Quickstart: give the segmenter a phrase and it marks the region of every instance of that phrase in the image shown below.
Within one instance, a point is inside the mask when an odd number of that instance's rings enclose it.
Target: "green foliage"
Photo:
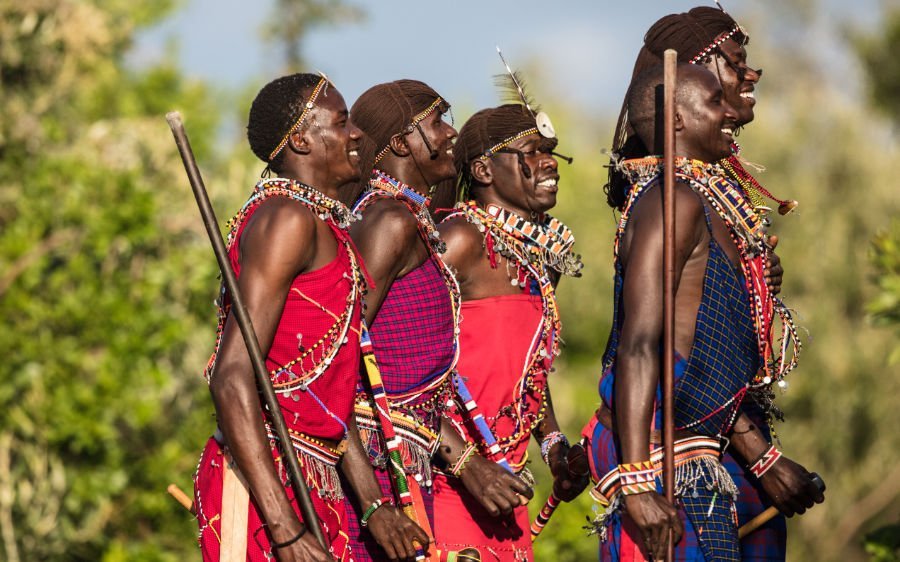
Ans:
[[[894,119],[895,123],[900,123],[900,98],[897,94],[900,90],[900,65],[896,58],[896,47],[900,42],[900,9],[895,9],[891,12],[884,15],[883,22],[883,27],[878,33],[861,35],[855,38],[855,49],[866,70],[869,92],[875,105],[881,109]]]
[[[866,535],[865,540],[865,552],[870,555],[871,562],[895,562],[900,560],[900,524],[893,524],[878,529]]]
[[[0,347],[4,359],[0,372],[0,526],[5,560],[178,560],[194,550],[190,517],[164,494],[171,479],[186,487],[201,445],[212,428],[211,407],[199,372],[213,332],[211,303],[215,274],[162,113],[176,104],[208,120],[190,122],[201,155],[207,153],[216,120],[208,90],[186,81],[167,64],[133,76],[120,63],[136,26],[159,19],[172,3],[104,3],[104,10],[89,2],[28,1],[1,4],[0,17],[4,39],[0,54],[4,84],[0,176],[0,312],[7,325]]]

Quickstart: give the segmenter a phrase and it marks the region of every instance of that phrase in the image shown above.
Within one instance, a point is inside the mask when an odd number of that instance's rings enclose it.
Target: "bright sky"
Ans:
[[[458,107],[485,107],[499,104],[492,77],[502,71],[494,46],[500,45],[514,69],[536,61],[542,69],[540,90],[557,98],[597,110],[617,110],[645,31],[656,19],[668,13],[684,11],[708,0],[558,0],[554,2],[526,0],[349,0],[369,14],[364,22],[320,29],[309,35],[304,54],[314,67],[327,73],[351,104],[362,91],[377,83],[402,78],[415,78],[427,82]],[[186,73],[229,88],[264,83],[279,75],[281,52],[260,40],[264,24],[272,8],[273,0],[185,0],[185,7],[161,25],[140,34],[130,63],[139,65],[160,59],[170,41],[175,43],[180,63]],[[828,10],[813,10],[816,20],[797,34],[834,39],[840,25],[872,22],[880,12],[879,3],[895,0],[824,0]],[[725,5],[740,22],[750,10],[775,9],[781,0],[725,0]],[[751,64],[766,66],[751,53]],[[765,32],[750,28],[751,35]]]

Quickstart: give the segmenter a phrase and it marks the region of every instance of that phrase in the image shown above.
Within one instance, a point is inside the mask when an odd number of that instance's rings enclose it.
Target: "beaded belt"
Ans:
[[[718,465],[721,452],[721,445],[717,439],[704,436],[694,436],[675,441],[674,447],[675,469],[700,459],[707,459]],[[609,505],[614,497],[620,492],[621,486],[618,467],[615,467],[603,476],[591,490],[590,494],[597,502],[604,506]],[[652,451],[650,460],[654,467],[654,477],[661,477],[662,473],[663,447],[657,447]],[[676,478],[676,489],[678,482],[678,478]]]

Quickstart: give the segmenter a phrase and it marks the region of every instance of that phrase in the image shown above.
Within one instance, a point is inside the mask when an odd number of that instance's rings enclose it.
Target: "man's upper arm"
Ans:
[[[628,251],[622,292],[624,319],[622,338],[625,344],[656,346],[662,333],[663,312],[663,212],[658,187],[644,195],[637,204],[628,226],[632,230]],[[675,229],[675,281],[677,287],[685,264],[702,238],[704,225],[703,204],[689,187],[679,182],[675,191],[676,214]]]
[[[441,238],[445,243],[447,248],[442,257],[443,261],[454,269],[458,281],[461,285],[468,279],[472,267],[476,265],[480,259],[484,259],[483,243],[484,235],[462,218],[456,218],[443,223],[439,227]]]
[[[351,229],[351,236],[361,255],[366,268],[375,285],[374,290],[370,290],[367,296],[367,321],[371,321],[377,313],[393,281],[403,272],[410,255],[419,239],[417,220],[405,207],[402,203],[392,200],[377,201],[367,210],[362,221],[357,222]]]

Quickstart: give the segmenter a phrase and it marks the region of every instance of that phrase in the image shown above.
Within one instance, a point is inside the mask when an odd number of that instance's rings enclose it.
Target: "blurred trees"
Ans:
[[[178,560],[195,548],[191,517],[164,494],[170,478],[186,485],[205,435],[212,431],[211,408],[199,373],[213,333],[211,301],[215,274],[162,113],[176,105],[190,113],[189,123],[199,157],[209,155],[217,113],[206,88],[184,79],[173,65],[166,63],[137,72],[127,71],[122,60],[136,30],[165,16],[173,2],[137,1],[20,0],[0,3],[0,72],[4,101],[0,110],[0,311],[5,323],[0,347],[0,524],[1,558],[10,561]]]
[[[188,80],[169,62],[133,72],[122,63],[135,32],[169,14],[173,1],[22,0],[0,3],[0,155],[0,312],[6,324],[0,347],[0,539],[3,559],[15,562],[38,560],[198,560],[195,521],[163,493],[170,480],[187,489],[201,446],[213,428],[212,407],[200,375],[212,343],[217,273],[162,114],[179,107],[211,187],[223,220],[246,193],[259,169],[240,142],[224,142],[215,133],[217,116],[228,109],[215,106],[209,88]],[[745,157],[769,166],[758,178],[777,195],[800,200],[799,214],[776,219],[786,273],[784,295],[810,333],[801,363],[782,402],[789,422],[780,428],[785,452],[828,481],[827,502],[791,522],[790,559],[861,560],[863,535],[897,519],[900,437],[893,424],[900,381],[887,355],[897,350],[895,333],[871,325],[873,316],[895,327],[900,319],[900,227],[890,222],[900,209],[894,179],[900,175],[900,153],[895,130],[860,96],[843,95],[823,64],[811,58],[815,45],[785,45],[811,11],[750,21],[756,31],[778,20],[790,33],[754,33],[750,62],[767,67],[758,91],[757,119],[741,136]],[[577,158],[573,166],[562,165],[557,215],[573,227],[586,264],[584,279],[565,279],[559,289],[567,346],[552,384],[557,415],[572,440],[596,407],[598,367],[611,316],[611,243],[616,221],[601,192],[612,120],[546,101],[566,150]],[[283,45],[292,69],[302,61],[300,45],[309,24],[354,21],[360,14],[340,0],[278,1],[272,40]],[[537,560],[595,560],[597,543],[580,529],[593,506],[586,494],[571,505],[562,505],[535,546]],[[894,13],[882,32],[856,41],[873,81],[873,102],[898,121],[895,45],[900,18]],[[534,462],[540,483],[532,509],[536,511],[549,491],[546,469]]]

